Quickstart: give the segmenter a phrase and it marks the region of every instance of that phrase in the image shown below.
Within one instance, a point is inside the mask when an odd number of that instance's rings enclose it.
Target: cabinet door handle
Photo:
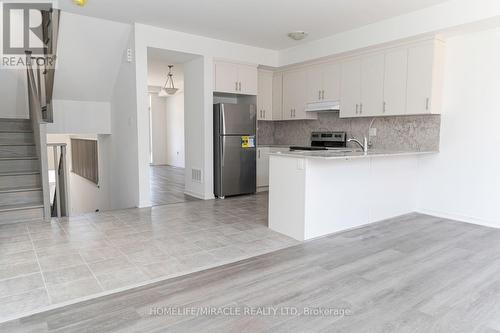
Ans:
[[[241,93],[241,82],[239,82],[239,90]]]
[[[387,112],[386,111],[386,103],[384,100],[383,105],[383,113]]]
[[[235,91],[238,91],[238,82],[235,82]]]
[[[266,110],[264,110],[264,119],[266,119]]]
[[[429,98],[426,98],[426,110],[429,110],[430,102]]]
[[[258,150],[258,157],[260,160],[261,156],[261,150]]]
[[[359,106],[360,105],[356,104],[356,108],[355,112],[357,115],[359,111],[357,110],[359,110]]]
[[[321,99],[324,100],[325,96],[324,98],[325,94],[325,92],[326,91],[322,90],[322,95]]]
[[[359,113],[362,114],[363,110],[363,105],[361,102],[360,106],[360,110]]]
[[[319,90],[318,93],[318,100],[321,100],[321,90]]]

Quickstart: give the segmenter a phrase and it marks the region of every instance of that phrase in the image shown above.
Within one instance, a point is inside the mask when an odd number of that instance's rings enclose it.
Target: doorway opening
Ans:
[[[153,206],[198,200],[185,194],[185,149],[184,84],[184,63],[193,59],[193,55],[155,48],[148,48],[148,77],[150,148],[150,198]],[[162,92],[170,72],[173,84],[177,91]]]

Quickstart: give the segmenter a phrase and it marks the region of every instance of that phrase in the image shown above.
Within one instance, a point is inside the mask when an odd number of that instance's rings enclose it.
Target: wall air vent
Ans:
[[[201,183],[202,181],[202,170],[200,169],[191,169],[192,173],[192,181],[195,182]]]

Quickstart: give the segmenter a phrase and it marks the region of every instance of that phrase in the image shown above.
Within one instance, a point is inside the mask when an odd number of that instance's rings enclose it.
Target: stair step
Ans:
[[[34,144],[28,144],[12,145],[0,144],[0,158],[9,157],[35,157],[37,156],[36,147]]]
[[[32,125],[30,120],[28,119],[12,119],[0,118],[0,130],[25,130],[32,131]]]
[[[0,142],[4,144],[17,144],[28,143],[33,144],[34,142],[34,136],[32,132],[0,132]]]
[[[12,191],[14,190],[6,191],[0,191],[0,208],[8,205],[25,204],[43,204],[43,194],[41,189],[35,190],[29,189],[31,190],[27,190],[21,191],[23,190]]]
[[[5,193],[28,192],[31,191],[41,191],[42,189],[41,187],[35,186],[36,187],[30,186],[22,186],[20,187],[12,187],[0,188],[0,194]]]
[[[28,187],[41,187],[41,177],[40,172],[5,172],[0,174],[0,188]]]
[[[14,128],[8,129],[2,129],[0,126],[0,133],[31,133],[34,131],[31,129],[21,129],[23,128],[18,129]]]
[[[43,219],[43,215],[44,211],[43,208],[43,204],[32,203],[30,204],[20,204],[0,206],[0,225],[4,224],[8,224],[35,220],[39,220]]]
[[[37,157],[18,157],[10,158],[0,158],[0,172],[31,172],[40,170],[40,163]]]

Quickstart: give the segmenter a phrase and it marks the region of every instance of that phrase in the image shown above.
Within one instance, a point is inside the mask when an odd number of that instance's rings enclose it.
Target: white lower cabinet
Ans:
[[[267,187],[269,184],[269,157],[270,147],[257,147],[257,175],[256,179],[257,187]]]
[[[258,147],[257,150],[257,188],[264,189],[269,186],[269,154],[271,153],[288,151],[290,149],[287,147]]]

